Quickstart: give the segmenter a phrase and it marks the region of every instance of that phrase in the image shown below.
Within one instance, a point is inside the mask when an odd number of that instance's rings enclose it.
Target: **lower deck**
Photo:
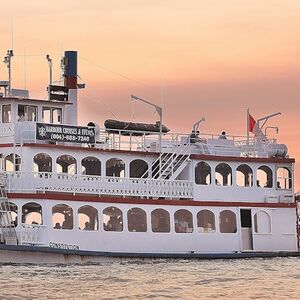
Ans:
[[[296,208],[294,204],[279,204],[255,203],[247,204],[219,202],[214,202],[163,200],[146,200],[142,201],[137,198],[125,199],[108,198],[104,199],[74,196],[67,198],[59,194],[52,195],[24,194],[9,194],[9,201],[14,208],[16,231],[21,245],[29,245],[38,248],[49,247],[56,250],[77,251],[91,251],[97,253],[126,253],[146,255],[190,255],[236,253],[248,251],[260,252],[264,251],[271,252],[288,251],[293,252],[298,250],[296,226]]]

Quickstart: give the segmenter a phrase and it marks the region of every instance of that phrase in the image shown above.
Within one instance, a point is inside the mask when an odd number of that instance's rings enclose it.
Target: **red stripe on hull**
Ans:
[[[240,207],[259,207],[282,208],[296,208],[296,203],[260,203],[236,202],[214,201],[177,200],[157,199],[158,200],[150,199],[131,198],[109,197],[85,196],[78,195],[74,195],[51,193],[44,194],[26,193],[8,193],[8,199],[33,199],[54,200],[69,201],[92,202],[104,203],[127,204],[152,205],[160,205],[183,206],[199,206]]]

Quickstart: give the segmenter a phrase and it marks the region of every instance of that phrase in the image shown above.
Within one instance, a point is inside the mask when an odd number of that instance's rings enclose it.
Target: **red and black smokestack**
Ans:
[[[77,89],[77,51],[65,51],[65,58],[64,56],[65,62],[64,72],[65,82],[65,86],[69,89]]]

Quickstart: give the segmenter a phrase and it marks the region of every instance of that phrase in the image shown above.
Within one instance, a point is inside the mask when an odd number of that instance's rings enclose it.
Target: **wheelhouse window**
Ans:
[[[112,207],[108,207],[103,210],[103,227],[105,231],[114,231],[119,232],[123,231],[123,214],[121,210],[119,208],[111,206]]]
[[[133,178],[147,178],[148,176],[148,171],[147,173],[148,168],[148,164],[144,160],[138,159],[137,159],[130,162],[130,177]]]
[[[233,212],[229,210],[225,210],[220,213],[220,218],[219,222],[220,226],[220,232],[223,233],[236,233],[237,231],[236,214]]]
[[[11,121],[11,105],[9,104],[5,105],[2,105],[2,123],[10,123]]]
[[[215,217],[214,213],[208,210],[202,210],[198,212],[197,217],[197,223],[198,231],[201,233],[214,233],[215,231]]]
[[[264,166],[260,166],[257,170],[257,183],[256,181],[257,187],[272,188],[273,186],[273,173],[270,167],[263,165]]]
[[[92,175],[101,176],[101,162],[98,158],[90,156],[83,159],[82,160],[82,174],[87,175]]]
[[[37,112],[38,110],[36,106],[24,105],[18,105],[18,121],[32,121],[36,122],[37,120]]]
[[[40,153],[34,156],[34,172],[52,172],[52,159],[48,154],[44,153]]]
[[[42,212],[42,208],[40,204],[32,202],[24,205],[23,204],[22,211],[22,223],[24,224],[28,224],[39,225],[43,224]]]
[[[292,173],[291,168],[287,167],[279,167],[277,168],[276,177],[276,188],[279,189],[284,189],[289,190],[287,189],[292,189]]]
[[[210,185],[211,183],[211,168],[209,164],[205,162],[200,162],[196,165],[195,170],[195,182],[196,184],[205,185]]]
[[[62,122],[62,109],[60,108],[47,107],[43,107],[42,112],[42,120],[44,123],[61,124]]]
[[[249,187],[253,186],[253,172],[251,168],[247,165],[245,164],[241,164],[243,165],[238,166],[237,170],[236,168],[237,174],[237,185],[240,186],[245,187]]]
[[[170,216],[169,212],[163,209],[156,209],[151,212],[151,220],[152,232],[159,232],[163,233],[170,232]]]
[[[53,228],[56,229],[69,229],[67,230],[73,229],[73,209],[69,206],[65,204],[57,204],[59,205],[55,205],[52,209],[52,218]]]
[[[254,216],[254,229],[256,233],[267,234],[271,233],[271,220],[270,215],[263,211],[258,211]]]
[[[175,227],[175,232],[178,233],[192,233],[193,231],[193,225],[192,214],[190,211],[183,209],[179,209],[181,210],[177,210],[174,215]]]
[[[57,173],[65,173],[73,175],[77,173],[76,166],[76,159],[70,155],[63,155],[59,157],[58,157],[56,162],[57,164]]]
[[[143,210],[139,208],[133,208],[129,210],[128,209],[127,215],[128,227],[128,231],[131,232],[146,232],[147,230],[147,221],[146,212]]]
[[[106,176],[117,177],[124,177],[125,175],[125,163],[123,160],[116,158],[110,158],[106,163]]]
[[[221,163],[217,165],[215,169],[216,175],[215,183],[216,185],[225,186],[231,186],[232,184],[232,170],[230,166],[228,164],[224,163]]]
[[[95,231],[99,229],[98,216],[98,212],[96,208],[92,206],[86,205],[81,207],[78,210],[78,215],[79,229],[82,230]]]

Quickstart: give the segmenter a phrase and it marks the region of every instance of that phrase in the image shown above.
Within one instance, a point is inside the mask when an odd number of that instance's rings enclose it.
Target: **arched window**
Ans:
[[[247,165],[245,164],[241,164],[243,165],[238,166],[237,170],[236,168],[237,174],[237,185],[240,186],[245,187],[249,187],[253,186],[253,172],[251,168]]]
[[[216,178],[215,181],[216,185],[227,186],[233,185],[232,184],[232,170],[230,166],[228,164],[224,163],[221,163],[217,165],[215,169],[216,174]]]
[[[119,232],[123,231],[123,214],[121,210],[119,208],[111,206],[112,207],[108,207],[103,210],[103,227],[105,231],[115,231]]]
[[[192,214],[190,211],[183,209],[179,209],[181,210],[177,210],[174,215],[175,227],[175,232],[178,233],[192,233],[193,231],[193,225]]]
[[[106,176],[117,177],[124,177],[125,175],[125,163],[123,160],[116,158],[110,158],[106,163]]]
[[[69,206],[65,204],[57,204],[59,205],[55,205],[52,209],[52,214],[53,228],[56,229],[73,229],[73,209]]]
[[[197,217],[197,223],[198,231],[202,233],[211,233],[215,232],[215,217],[214,213],[208,210],[202,210],[198,212]]]
[[[220,218],[219,222],[220,226],[220,232],[223,233],[236,233],[237,231],[236,217],[235,213],[229,210],[223,210],[220,214]]]
[[[56,161],[57,165],[57,173],[65,173],[73,175],[77,173],[76,166],[76,159],[70,155],[63,155],[59,157],[58,157]]]
[[[52,159],[48,154],[44,153],[40,153],[34,156],[34,172],[52,172]]]
[[[209,164],[205,162],[200,162],[196,165],[195,170],[195,182],[196,184],[205,185],[210,185],[211,183],[211,168]]]
[[[139,208],[133,208],[129,210],[128,210],[127,214],[128,226],[128,230],[131,232],[146,232],[147,230],[147,221],[146,212],[143,210]]]
[[[40,204],[32,202],[28,203],[26,203],[22,208],[22,223],[25,224],[32,224],[39,225],[43,224],[42,212],[42,208]]]
[[[151,212],[151,219],[152,231],[155,232],[170,232],[170,216],[169,212],[163,209],[156,209]]]
[[[263,211],[258,211],[254,216],[254,229],[256,233],[266,234],[271,233],[271,220],[270,215]]]
[[[271,169],[267,166],[263,165],[264,166],[260,166],[257,170],[257,187],[273,188],[273,173]]]
[[[276,179],[276,183],[277,181],[276,188],[279,189],[292,189],[292,172],[290,168],[288,167],[279,167],[277,168]]]
[[[87,175],[92,175],[101,176],[101,162],[98,158],[90,156],[83,159],[82,160],[82,174]]]
[[[20,171],[21,169],[21,157],[19,155],[11,153],[5,157],[5,171]]]
[[[133,178],[147,178],[148,176],[148,171],[147,173],[148,168],[148,164],[144,160],[138,159],[137,159],[130,162],[130,177]]]
[[[98,213],[97,209],[91,206],[87,205],[83,206],[78,209],[78,215],[79,229],[81,230],[85,230],[94,231],[98,230],[99,226],[98,219]]]

